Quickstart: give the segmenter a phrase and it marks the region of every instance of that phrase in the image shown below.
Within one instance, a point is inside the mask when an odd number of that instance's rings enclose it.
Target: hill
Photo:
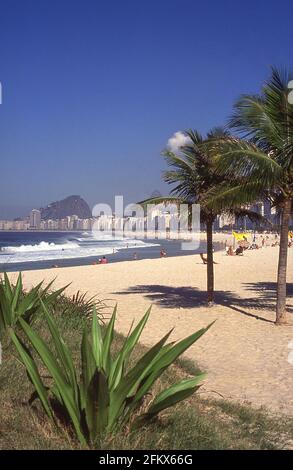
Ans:
[[[88,205],[84,199],[77,195],[72,195],[62,200],[51,203],[44,208],[40,208],[41,214],[41,218],[45,220],[52,219],[61,219],[67,216],[76,215],[81,219],[88,218],[92,217],[91,211]]]

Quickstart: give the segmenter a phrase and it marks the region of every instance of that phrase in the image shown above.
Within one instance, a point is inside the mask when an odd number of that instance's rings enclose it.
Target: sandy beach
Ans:
[[[47,282],[57,276],[55,285],[59,287],[71,282],[68,294],[74,293],[78,290],[92,295],[96,294],[101,299],[109,299],[108,304],[118,302],[118,314],[116,329],[123,333],[127,333],[133,320],[139,320],[149,306],[153,305],[150,319],[141,340],[144,344],[151,345],[173,327],[172,339],[180,339],[215,320],[217,320],[210,330],[192,347],[187,351],[186,356],[196,361],[200,367],[208,372],[207,378],[201,392],[203,396],[222,396],[226,398],[252,404],[256,406],[264,405],[272,411],[293,415],[293,364],[287,360],[293,344],[293,249],[289,249],[288,268],[288,309],[291,326],[279,327],[274,326],[275,285],[278,255],[278,248],[267,247],[259,250],[247,251],[243,257],[227,257],[223,251],[215,253],[215,269],[216,305],[210,308],[205,307],[206,268],[201,261],[199,255],[158,259],[149,259],[93,266],[84,266],[23,272],[23,276],[27,289],[43,279]],[[11,273],[12,278],[16,277],[16,273]]]

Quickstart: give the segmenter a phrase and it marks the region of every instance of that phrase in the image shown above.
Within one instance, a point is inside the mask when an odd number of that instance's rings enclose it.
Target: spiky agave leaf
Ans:
[[[23,287],[22,276],[20,272],[15,285],[10,282],[8,275],[4,272],[4,279],[0,284],[0,336],[5,335],[6,329],[9,326],[15,328],[20,318],[24,319],[27,323],[31,323],[36,317],[38,313],[40,316],[43,310],[42,304],[47,306],[54,302],[61,294],[67,286],[53,292],[48,293],[54,281],[54,279],[42,290],[43,282],[41,282],[31,289],[29,292],[25,293]]]
[[[159,394],[155,398],[148,409],[146,413],[146,417],[152,417],[164,410],[191,396],[200,387],[199,383],[205,378],[206,374],[204,373],[193,378],[185,379],[175,384],[164,390]]]
[[[84,444],[86,442],[81,427],[81,412],[79,405],[75,398],[75,389],[67,378],[63,366],[61,366],[51,351],[46,343],[37,332],[32,329],[25,321],[20,318],[19,321],[22,329],[36,352],[47,369],[54,382],[58,392],[56,395],[57,400],[61,397],[61,406],[64,405],[71,419],[80,442]],[[60,344],[60,337],[54,341],[58,341]],[[60,336],[59,331],[56,335]]]
[[[118,354],[116,359],[113,363],[109,376],[109,383],[110,391],[114,389],[118,386],[125,371],[128,363],[129,358],[133,350],[137,344],[148,319],[151,311],[151,306],[134,329],[128,336],[125,340],[124,344],[121,350]]]

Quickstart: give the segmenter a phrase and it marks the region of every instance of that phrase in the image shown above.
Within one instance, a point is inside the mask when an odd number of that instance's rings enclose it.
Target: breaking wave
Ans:
[[[11,246],[3,247],[1,251],[5,253],[25,253],[34,252],[57,251],[62,251],[71,249],[80,248],[79,247],[78,243],[68,242],[64,244],[56,244],[52,242],[50,243],[43,241],[38,244],[33,245],[29,245]]]
[[[34,244],[30,243],[26,244],[21,244],[14,246],[2,246],[0,253],[0,264],[22,263],[31,262],[53,260],[72,259],[76,258],[99,257],[106,255],[112,254],[124,249],[143,248],[158,245],[151,243],[145,242],[141,240],[128,239],[102,238],[98,240],[94,237],[86,235],[80,238],[63,239],[58,243],[44,241]]]

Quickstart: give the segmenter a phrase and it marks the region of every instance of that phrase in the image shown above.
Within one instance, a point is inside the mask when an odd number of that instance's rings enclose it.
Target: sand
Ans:
[[[196,361],[208,374],[201,392],[203,396],[223,397],[257,406],[264,405],[272,411],[293,415],[293,361],[289,362],[289,354],[293,355],[293,326],[278,327],[274,325],[275,285],[278,255],[278,248],[267,247],[260,250],[245,252],[244,257],[227,257],[224,252],[215,253],[215,285],[217,292],[216,298],[217,304],[210,308],[205,306],[206,267],[202,264],[198,255],[161,259],[128,261],[105,265],[75,267],[24,272],[24,284],[29,287],[44,279],[48,281],[57,276],[56,287],[72,282],[68,292],[70,294],[80,290],[90,295],[97,294],[100,299],[110,299],[108,303],[118,302],[118,315],[116,329],[126,334],[133,320],[139,320],[149,306],[153,305],[150,319],[141,340],[146,345],[152,344],[173,327],[172,339],[180,339],[216,320],[211,329],[187,351],[186,356]],[[293,324],[293,249],[289,249],[288,270],[288,316]]]

